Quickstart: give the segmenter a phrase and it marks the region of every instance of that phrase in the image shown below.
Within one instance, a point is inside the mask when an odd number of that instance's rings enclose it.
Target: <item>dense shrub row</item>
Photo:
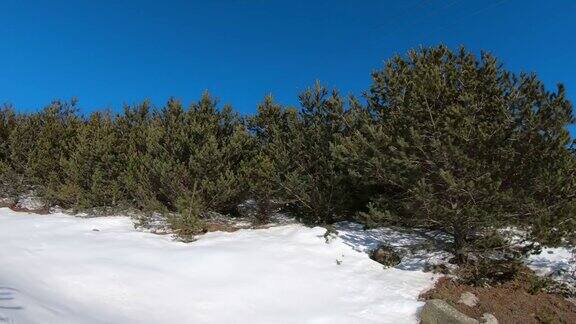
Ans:
[[[374,73],[372,86],[366,93],[366,102],[343,96],[318,84],[299,95],[301,108],[284,107],[266,96],[253,116],[239,116],[229,105],[218,109],[216,100],[207,94],[187,108],[172,98],[163,107],[152,108],[148,102],[126,107],[122,113],[96,112],[87,117],[78,115],[75,102],[54,102],[39,113],[21,114],[6,106],[0,113],[0,174],[3,194],[13,195],[31,188],[52,204],[82,209],[96,206],[135,207],[143,210],[178,213],[172,224],[183,233],[193,233],[201,227],[200,219],[208,212],[234,214],[239,203],[251,198],[258,202],[258,221],[266,221],[274,203],[280,202],[307,223],[328,223],[353,216],[368,225],[393,224],[442,230],[454,238],[454,251],[462,261],[471,253],[498,249],[502,244],[496,229],[510,225],[528,226],[534,239],[555,243],[568,238],[576,226],[576,156],[566,126],[575,121],[563,87],[550,93],[534,75],[515,75],[507,71],[490,55],[483,54],[478,58],[463,49],[453,52],[441,46],[417,51],[390,59],[383,69]]]

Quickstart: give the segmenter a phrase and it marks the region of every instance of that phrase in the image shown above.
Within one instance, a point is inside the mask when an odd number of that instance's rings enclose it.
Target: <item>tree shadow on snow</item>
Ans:
[[[18,290],[13,288],[4,286],[0,286],[0,310],[21,310],[25,308],[15,303],[16,297]],[[0,321],[7,319],[3,318],[0,314]]]
[[[340,222],[335,227],[338,232],[338,237],[347,245],[360,252],[370,253],[383,244],[391,246],[399,253],[402,258],[401,263],[394,268],[410,271],[422,271],[427,263],[447,258],[451,255],[447,251],[450,238],[438,232],[427,231],[415,229],[391,228],[364,229],[364,225],[348,222]]]
[[[529,265],[538,269],[543,269],[548,274],[552,276],[561,276],[566,274],[567,279],[576,283],[576,264],[574,263],[576,260],[572,259],[558,260],[552,260],[548,259],[544,257],[537,257],[533,259],[528,262]]]

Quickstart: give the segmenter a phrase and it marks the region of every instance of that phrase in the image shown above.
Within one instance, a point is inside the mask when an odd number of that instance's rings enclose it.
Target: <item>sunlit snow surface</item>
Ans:
[[[327,244],[323,236],[325,229],[291,225],[258,230],[243,230],[233,233],[211,232],[192,243],[174,242],[172,238],[134,230],[131,219],[124,217],[80,218],[60,214],[40,215],[13,212],[8,209],[0,209],[0,323],[271,323],[416,323],[418,309],[424,304],[416,299],[420,293],[433,285],[433,276],[409,265],[385,270],[361,251],[367,242],[358,237],[358,231],[342,229],[340,238],[333,239]]]

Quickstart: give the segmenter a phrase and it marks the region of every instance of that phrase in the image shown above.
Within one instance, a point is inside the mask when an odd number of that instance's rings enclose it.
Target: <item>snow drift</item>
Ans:
[[[433,285],[434,275],[407,267],[384,269],[361,251],[365,242],[346,239],[346,234],[326,244],[323,227],[309,228],[299,225],[289,225],[257,230],[242,230],[232,233],[215,232],[202,236],[198,241],[188,244],[174,241],[169,237],[136,231],[128,217],[79,218],[61,214],[39,215],[12,212],[8,209],[0,209],[0,323],[264,323],[416,323],[418,309],[424,304],[416,299],[420,293]]]

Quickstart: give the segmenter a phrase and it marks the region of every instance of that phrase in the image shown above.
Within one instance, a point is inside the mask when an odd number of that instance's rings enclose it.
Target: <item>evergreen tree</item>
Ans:
[[[157,187],[155,183],[148,181],[148,172],[145,162],[148,158],[147,154],[147,141],[150,128],[151,118],[151,110],[149,101],[145,101],[135,106],[125,106],[123,114],[119,114],[116,118],[116,126],[118,134],[121,140],[118,149],[120,153],[120,159],[123,166],[123,172],[121,173],[120,180],[124,188],[130,204],[138,208],[149,211],[158,210],[162,210],[162,204],[158,202],[153,192]]]
[[[119,179],[124,167],[121,163],[119,150],[121,139],[118,134],[111,112],[94,112],[89,117],[87,121],[82,124],[77,133],[76,146],[70,157],[64,164],[66,176],[63,184],[59,189],[57,195],[61,205],[82,208],[87,208],[97,206],[105,206],[116,207],[125,200],[125,194]]]
[[[171,99],[161,110],[151,110],[147,102],[135,108],[126,108],[124,115],[117,118],[118,130],[125,140],[122,149],[126,170],[123,174],[123,183],[136,206],[146,210],[168,212],[180,212],[180,218],[176,218],[173,222],[182,231],[189,231],[190,227],[198,228],[198,220],[208,212],[231,213],[245,197],[247,191],[246,184],[241,181],[241,169],[252,141],[241,118],[228,105],[218,110],[216,101],[206,92],[197,103],[192,104],[188,110],[184,110],[180,102]]]
[[[9,139],[11,134],[17,123],[17,117],[12,107],[10,106],[4,106],[0,111],[0,197],[7,197],[14,196],[17,191],[13,183],[18,182],[17,176],[11,167],[9,158],[10,154]]]
[[[258,222],[265,223],[269,218],[273,210],[274,200],[278,201],[284,199],[281,188],[285,177],[285,172],[288,168],[290,163],[290,157],[284,145],[290,120],[294,121],[295,111],[288,111],[274,101],[273,97],[269,95],[258,105],[257,114],[248,121],[249,127],[255,139],[250,159],[244,166],[243,173],[244,181],[248,184],[249,196],[255,200],[258,209],[256,217]]]
[[[329,95],[328,90],[317,83],[315,87],[308,89],[299,96],[302,108],[298,114],[289,114],[284,127],[284,131],[274,143],[272,155],[281,157],[290,163],[283,169],[284,174],[279,184],[284,197],[289,200],[297,213],[305,221],[311,223],[331,223],[345,214],[346,207],[349,202],[349,189],[345,184],[344,174],[336,162],[331,152],[331,147],[336,137],[345,131],[345,126],[343,117],[345,109],[343,101],[338,92],[334,91]]]
[[[0,159],[3,163],[7,163],[9,156],[9,143],[8,141],[11,133],[16,123],[16,114],[11,106],[4,106],[0,111]]]
[[[81,119],[76,114],[76,100],[68,102],[56,101],[38,113],[20,116],[9,138],[10,162],[13,169],[24,177],[28,187],[32,186],[36,188],[39,194],[52,203],[57,201],[56,194],[65,176],[63,169],[63,165],[74,149],[76,144],[76,132],[81,123]]]
[[[574,157],[568,150],[569,138],[565,125],[574,122],[570,103],[566,100],[563,86],[553,93],[545,90],[541,82],[533,75],[516,76],[505,70],[492,56],[484,53],[479,60],[462,48],[457,54],[442,46],[412,51],[405,57],[396,57],[389,61],[384,69],[373,74],[374,81],[368,95],[369,106],[354,113],[363,125],[339,142],[335,152],[354,174],[360,175],[368,187],[376,188],[369,211],[363,214],[365,222],[372,225],[385,223],[438,229],[452,235],[454,251],[459,262],[464,262],[469,254],[495,248],[495,230],[508,225],[518,225],[532,229],[534,237],[542,241],[562,238],[573,229],[576,185]]]

